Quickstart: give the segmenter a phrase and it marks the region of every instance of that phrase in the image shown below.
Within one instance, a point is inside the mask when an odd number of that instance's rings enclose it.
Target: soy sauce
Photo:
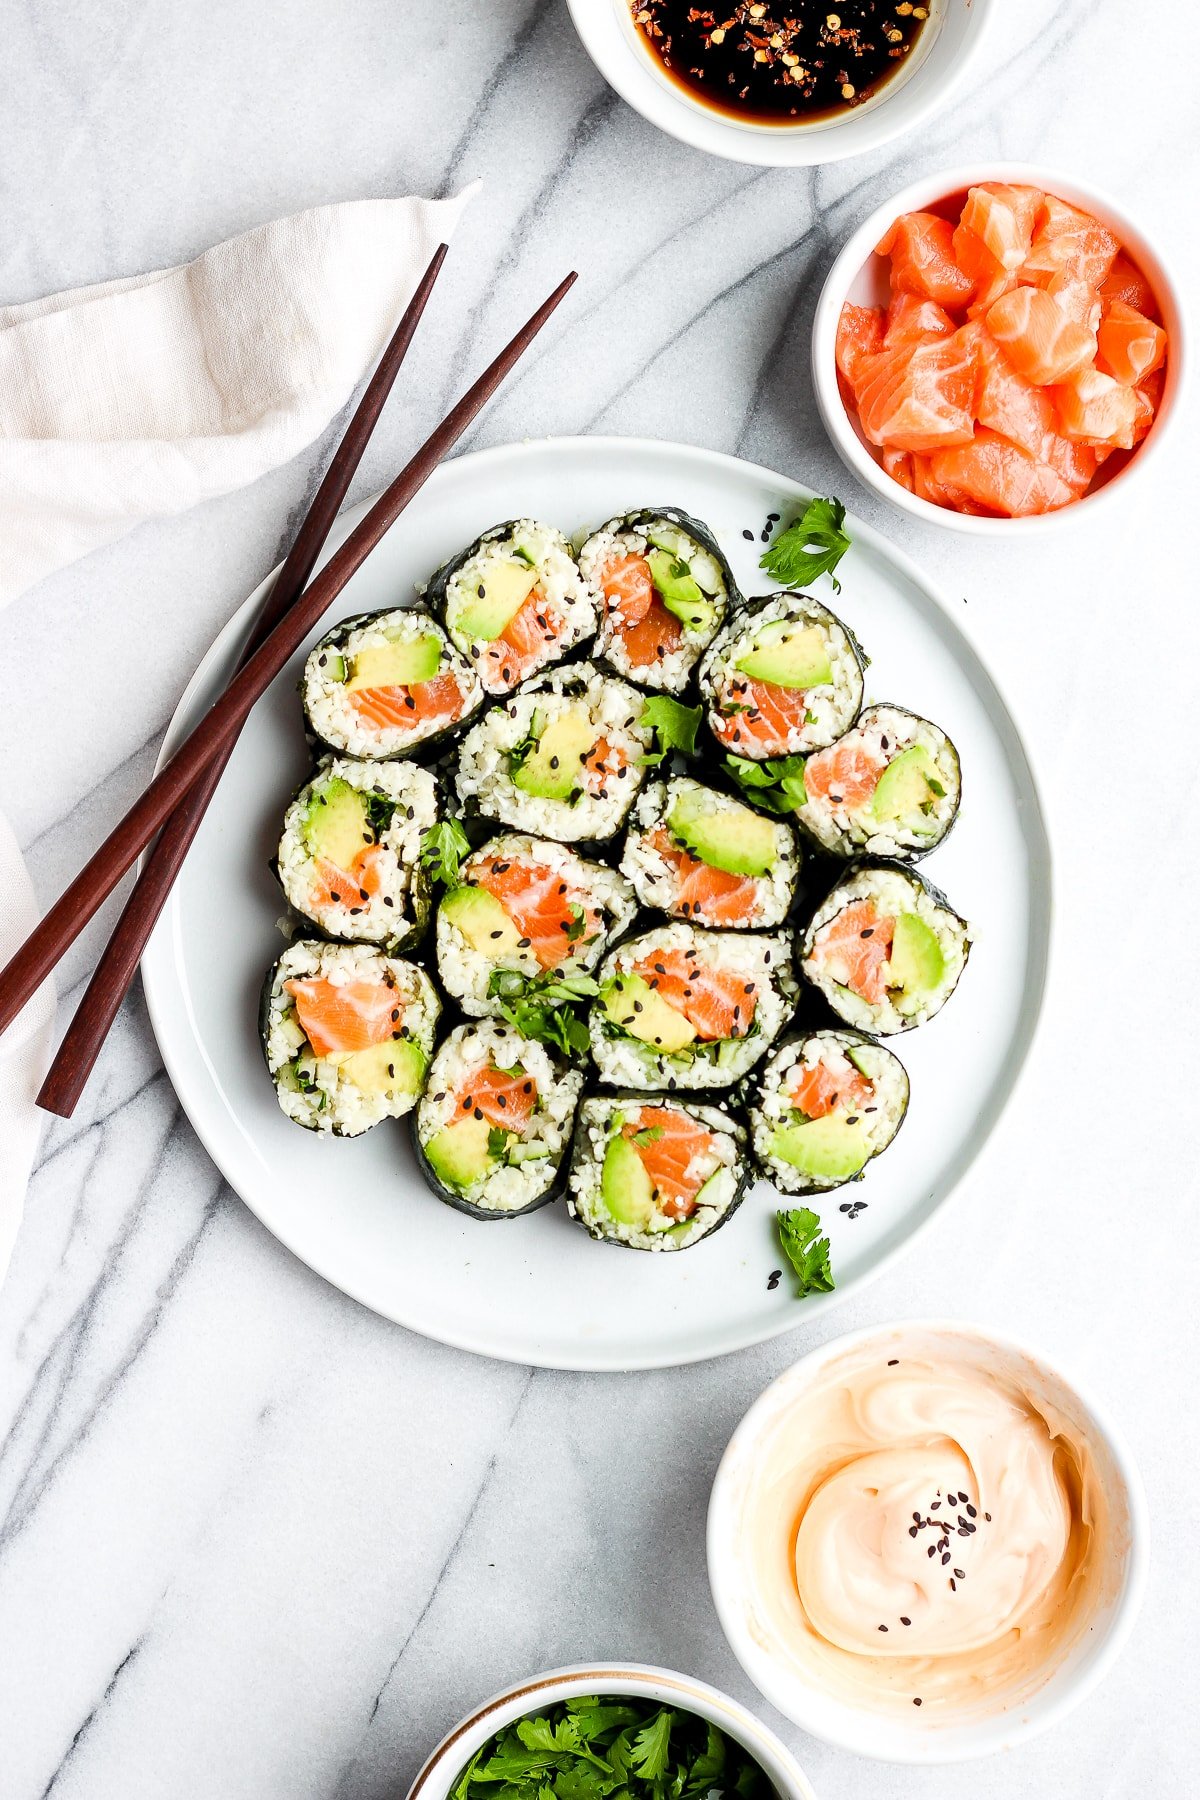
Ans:
[[[805,0],[720,0],[710,7],[687,0],[630,0],[633,21],[661,67],[690,97],[717,112],[746,122],[781,126],[832,121],[863,105],[898,75],[926,24],[935,0],[831,0],[825,5]]]

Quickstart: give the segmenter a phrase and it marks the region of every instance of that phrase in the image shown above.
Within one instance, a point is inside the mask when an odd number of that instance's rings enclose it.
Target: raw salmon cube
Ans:
[[[949,221],[931,213],[914,212],[898,218],[877,245],[875,253],[891,258],[890,282],[893,292],[907,291],[947,306],[965,304],[971,297],[973,285],[956,263],[953,242],[953,227]]]
[[[999,268],[1008,271],[1019,271],[1029,255],[1035,226],[1044,198],[1042,192],[1029,187],[987,183],[971,188],[960,216],[959,227],[965,235],[968,231],[982,244]]]
[[[934,480],[960,490],[989,511],[1006,516],[1025,516],[1055,510],[1070,503],[1077,497],[1073,489],[1047,464],[984,428],[979,429],[972,444],[934,452],[930,460]]]
[[[1120,300],[1155,321],[1159,319],[1159,311],[1153,290],[1148,280],[1129,258],[1121,251],[1117,256],[1109,272],[1100,285],[1100,297],[1106,305],[1114,300]]]
[[[866,382],[858,389],[862,430],[871,443],[900,450],[926,452],[945,445],[970,442],[973,434],[973,412],[978,353],[978,327],[967,326],[947,338],[887,351],[874,360]]]
[[[1055,389],[1055,401],[1063,432],[1079,442],[1127,449],[1132,447],[1138,409],[1132,389],[1095,367],[1088,367],[1075,371],[1068,380]]]
[[[1147,433],[1160,405],[1164,384],[1164,371],[1160,367],[1134,388],[1136,410],[1133,442],[1138,443]]]
[[[856,372],[863,357],[879,353],[884,347],[884,314],[881,308],[869,308],[847,303],[842,306],[836,337],[835,358],[838,370],[852,388],[856,381]]]
[[[885,344],[889,349],[905,342],[926,341],[953,334],[957,326],[949,313],[939,304],[906,291],[902,291],[893,296],[886,313]]]
[[[1028,380],[1039,385],[1057,383],[1093,360],[1096,346],[1095,333],[1066,314],[1051,295],[1036,287],[1022,285],[1005,294],[988,309],[985,326],[1002,348],[1014,368]]]
[[[1133,387],[1162,364],[1166,352],[1166,332],[1136,308],[1116,298],[1109,303],[1098,329],[1097,365],[1122,383]]]
[[[975,412],[979,423],[1020,446],[1032,455],[1039,456],[1045,435],[1057,427],[1057,414],[1049,396],[1018,373],[989,332],[983,330],[980,335],[979,374]]]
[[[913,464],[914,458],[911,452],[885,448],[882,453],[881,461],[884,469],[892,478],[911,492],[914,487]]]
[[[1053,275],[1065,273],[1098,288],[1108,275],[1119,250],[1118,240],[1102,224],[1090,215],[1048,194],[1044,198],[1041,216],[1026,260],[1019,273],[1022,281],[1044,286]]]

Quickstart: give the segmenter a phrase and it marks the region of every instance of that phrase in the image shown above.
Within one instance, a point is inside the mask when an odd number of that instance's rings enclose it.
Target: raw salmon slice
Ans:
[[[956,263],[953,244],[953,227],[950,221],[928,212],[915,212],[900,216],[876,246],[876,254],[891,258],[890,282],[893,290],[907,291],[947,306],[964,304],[972,297],[973,285]]]
[[[490,1064],[470,1076],[455,1092],[456,1111],[463,1116],[481,1116],[494,1125],[521,1133],[537,1102],[537,1088],[535,1080],[520,1069],[510,1074]]]
[[[458,679],[451,670],[436,676],[429,681],[415,684],[353,690],[346,697],[364,722],[379,728],[412,729],[419,725],[427,725],[444,718],[448,721],[455,719],[461,711],[463,698]]]
[[[380,865],[386,854],[378,844],[363,848],[354,861],[350,870],[342,869],[325,857],[315,858],[309,902],[314,909],[322,909],[338,904],[353,906],[365,905],[379,893],[382,882]]]
[[[620,636],[631,665],[635,667],[648,667],[679,647],[683,636],[681,623],[663,605],[654,588],[649,564],[645,557],[633,553],[607,560],[601,574],[601,585],[611,623]]]
[[[974,423],[973,411],[978,353],[978,327],[968,326],[941,340],[898,347],[870,360],[865,381],[858,390],[860,421],[865,437],[876,445],[919,452],[970,441]]]
[[[584,902],[581,895],[548,866],[509,858],[497,857],[472,867],[472,883],[486,889],[502,906],[523,938],[527,938],[542,968],[557,967],[567,958],[575,944],[595,935],[601,924],[599,911]]]
[[[603,736],[598,739],[581,766],[583,784],[589,793],[602,796],[610,779],[621,778],[628,765],[628,758],[622,749]]]
[[[321,976],[288,981],[285,988],[293,998],[298,1020],[317,1058],[340,1052],[355,1052],[399,1035],[401,1009],[398,995],[390,985],[381,981],[352,980],[338,985]]]
[[[1141,270],[1121,251],[1099,287],[1100,298],[1106,306],[1118,299],[1158,323],[1160,315],[1153,289]]]
[[[1057,384],[1092,360],[1097,345],[1094,333],[1059,307],[1053,297],[1039,288],[1023,285],[1002,296],[986,312],[986,327],[1018,373],[1037,385]]]
[[[1020,270],[1020,281],[1044,286],[1055,274],[1065,273],[1098,289],[1109,274],[1119,249],[1118,241],[1097,219],[1051,195],[1046,195],[1028,256]]]
[[[807,690],[778,687],[770,683],[735,675],[726,681],[720,695],[721,702],[744,709],[726,715],[719,712],[712,717],[712,730],[726,747],[756,746],[763,755],[785,754],[794,734],[803,728],[807,715]]]
[[[1166,353],[1166,332],[1135,307],[1119,299],[1109,302],[1098,329],[1097,366],[1122,383],[1134,387],[1161,365]]]
[[[754,878],[734,874],[714,868],[696,857],[675,839],[665,827],[659,827],[649,835],[648,842],[675,871],[677,878],[675,906],[682,916],[717,925],[743,921],[752,913],[757,890]]]
[[[853,809],[861,807],[873,796],[879,777],[887,765],[887,758],[864,741],[837,743],[807,759],[804,768],[804,785],[808,797]]]
[[[549,606],[539,588],[535,587],[486,654],[493,665],[499,664],[501,676],[508,686],[516,685],[538,662],[544,654],[547,646],[556,642],[562,631],[562,623],[555,610]]]
[[[1055,390],[1055,401],[1063,432],[1071,438],[1086,444],[1127,449],[1132,447],[1138,410],[1133,391],[1096,367],[1080,369]]]
[[[859,1111],[871,1102],[874,1091],[873,1084],[853,1068],[836,1072],[823,1063],[799,1065],[797,1077],[791,1089],[791,1097],[800,1111],[809,1119],[818,1119],[840,1109],[849,1112]]]
[[[896,922],[889,916],[881,916],[870,897],[850,904],[816,933],[812,954],[831,977],[871,1004],[879,1004],[886,996],[886,981],[883,970],[890,956]]]
[[[1055,510],[1076,498],[1074,491],[1053,467],[981,426],[972,444],[934,453],[930,460],[934,480],[960,492],[989,512],[1006,516],[1022,516]]]
[[[701,1038],[707,1041],[717,1041],[739,1037],[747,1033],[753,1020],[757,999],[757,985],[736,974],[713,970],[700,961],[696,951],[661,951],[636,966],[636,973],[661,994],[662,998],[691,1023]]]
[[[635,1143],[639,1158],[654,1185],[663,1212],[677,1219],[688,1218],[695,1211],[695,1197],[706,1176],[704,1169],[716,1142],[715,1136],[682,1111],[668,1107],[643,1106],[623,1127],[622,1135],[632,1140],[640,1133],[657,1133],[651,1142]]]

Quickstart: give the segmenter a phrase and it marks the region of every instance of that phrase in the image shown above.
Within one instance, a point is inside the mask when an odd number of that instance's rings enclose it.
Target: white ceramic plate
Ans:
[[[285,908],[268,866],[286,801],[308,768],[295,685],[307,646],[255,709],[142,963],[151,1016],[167,1068],[195,1129],[224,1176],[269,1229],[314,1269],[376,1311],[429,1336],[485,1354],[544,1366],[604,1370],[672,1365],[717,1355],[813,1322],[880,1272],[947,1199],[983,1146],[1010,1094],[1034,1032],[1044,986],[1050,918],[1049,852],[1036,785],[1015,722],[954,611],[877,532],[853,519],[840,599],[818,587],[858,633],[871,657],[866,698],[898,701],[939,721],[959,746],[965,775],[961,821],[924,867],[975,926],[978,939],[957,993],[936,1020],[895,1042],[913,1080],[910,1114],[896,1141],[858,1185],[823,1200],[838,1290],[797,1303],[788,1276],[770,1293],[766,1279],[782,1261],[773,1234],[774,1193],[761,1183],[724,1228],[682,1255],[629,1254],[591,1240],[559,1204],[517,1221],[475,1222],[437,1201],[416,1171],[405,1125],[385,1122],[358,1141],[322,1141],[290,1124],[279,1109],[258,1048],[257,1007],[263,973],[284,944],[275,924]],[[756,567],[766,514],[790,515],[809,495],[784,477],[715,453],[643,439],[542,439],[461,457],[442,468],[339,598],[339,615],[398,603],[445,558],[499,518],[537,514],[569,531],[639,505],[678,504],[714,528],[747,595],[771,587]],[[170,750],[228,678],[257,608],[253,595],[217,639],[181,702],[163,749]],[[849,1196],[869,1204],[851,1223],[836,1209]],[[358,520],[362,507],[339,520],[334,543]]]

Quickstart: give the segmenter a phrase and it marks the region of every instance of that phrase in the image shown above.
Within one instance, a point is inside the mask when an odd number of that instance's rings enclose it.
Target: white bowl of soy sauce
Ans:
[[[566,0],[579,36],[604,78],[643,117],[680,141],[730,160],[760,166],[812,166],[862,154],[913,129],[947,102],[980,51],[994,0],[832,0],[800,10],[786,0],[731,0],[714,8],[698,8],[692,0]]]

